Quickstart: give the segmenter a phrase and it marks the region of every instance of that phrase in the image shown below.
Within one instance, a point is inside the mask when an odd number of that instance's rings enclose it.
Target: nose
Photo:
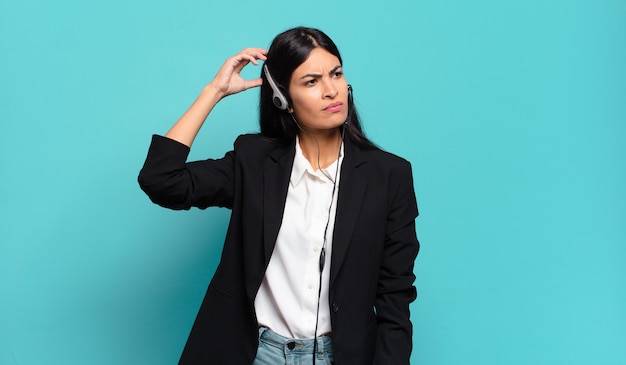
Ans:
[[[332,99],[336,97],[339,93],[332,80],[325,80],[324,82],[323,97],[324,98]]]

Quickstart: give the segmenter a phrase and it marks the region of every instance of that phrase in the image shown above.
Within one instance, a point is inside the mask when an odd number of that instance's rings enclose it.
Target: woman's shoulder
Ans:
[[[362,150],[362,152],[366,158],[373,161],[379,169],[388,171],[399,170],[411,170],[411,163],[407,160],[400,156],[385,150],[381,148],[375,148],[377,149]]]
[[[287,146],[275,142],[275,141],[262,135],[259,133],[250,133],[248,134],[242,134],[237,137],[235,141],[235,148],[253,149],[257,149],[262,148],[269,149],[282,148]]]
[[[242,154],[248,156],[255,156],[259,157],[274,153],[277,151],[287,150],[291,146],[289,145],[280,144],[258,133],[252,133],[250,134],[242,134],[237,137],[234,144],[234,150],[236,154]]]
[[[251,148],[256,147],[260,147],[265,145],[269,142],[260,134],[256,133],[251,133],[247,134],[242,134],[237,137],[235,141],[235,148],[244,148],[248,147]]]

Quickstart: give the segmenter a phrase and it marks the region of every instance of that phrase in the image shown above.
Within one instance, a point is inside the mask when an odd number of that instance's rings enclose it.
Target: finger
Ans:
[[[257,60],[261,60],[265,61],[266,59],[267,50],[259,48],[248,48],[241,51],[240,54],[241,55],[245,56],[250,62],[256,65],[258,65],[258,64]]]
[[[238,74],[250,61],[251,60],[244,55],[238,55],[234,60],[232,66],[233,64],[233,68]]]
[[[242,55],[244,59],[245,59],[249,62],[255,65],[257,65],[259,64],[257,60],[266,60],[266,58],[264,54],[260,53],[247,53]]]
[[[257,65],[259,64],[257,60],[259,58],[255,55],[248,55],[247,60],[248,58],[249,62],[255,65]]]
[[[258,87],[262,85],[262,79],[260,78],[255,78],[257,79],[245,80],[245,88],[247,89],[255,87]]]
[[[240,53],[255,54],[259,54],[266,55],[268,51],[266,49],[260,48],[247,48],[241,51],[243,52]]]
[[[266,57],[268,52],[268,51],[264,49],[255,49],[253,53],[251,54],[256,58],[254,59],[259,59],[264,61],[268,58]]]
[[[254,64],[256,66],[260,65],[256,59],[260,59],[265,60],[266,59],[264,55],[260,54],[256,55],[248,54],[240,54],[237,58],[234,65],[234,70],[236,73],[240,73],[242,69],[250,63]]]

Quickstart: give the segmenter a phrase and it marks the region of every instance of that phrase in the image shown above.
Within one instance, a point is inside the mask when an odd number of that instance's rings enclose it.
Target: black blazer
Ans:
[[[139,176],[140,186],[156,204],[173,209],[216,206],[231,208],[232,212],[220,263],[211,281],[180,360],[180,364],[208,364],[249,365],[253,362],[258,345],[258,331],[254,305],[254,299],[262,281],[280,228],[295,152],[295,143],[285,146],[276,146],[258,135],[244,135],[237,139],[233,150],[220,159],[186,163],[189,147],[164,137],[154,136],[144,165]],[[397,156],[378,150],[362,150],[346,138],[340,180],[331,263],[329,300],[335,365],[375,364],[380,365],[408,364],[412,346],[412,327],[409,316],[409,305],[416,297],[414,283],[413,264],[419,248],[414,221],[418,213],[410,164]]]

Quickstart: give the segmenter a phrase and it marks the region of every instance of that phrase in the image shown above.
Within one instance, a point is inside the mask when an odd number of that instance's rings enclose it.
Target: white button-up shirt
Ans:
[[[328,177],[339,179],[338,167],[343,159],[343,144],[338,159],[325,170],[326,176],[319,170],[315,171],[303,154],[296,138],[296,152],[290,180],[282,222],[271,258],[262,283],[255,300],[255,307],[259,325],[265,326],[282,336],[301,339],[314,337],[318,303],[319,299],[319,319],[317,336],[331,332],[330,314],[328,292],[335,215],[339,180],[333,194],[333,183]],[[324,245],[324,233],[327,223],[325,250],[325,263],[322,275],[322,289],[318,299],[320,279],[319,267],[321,250]]]

